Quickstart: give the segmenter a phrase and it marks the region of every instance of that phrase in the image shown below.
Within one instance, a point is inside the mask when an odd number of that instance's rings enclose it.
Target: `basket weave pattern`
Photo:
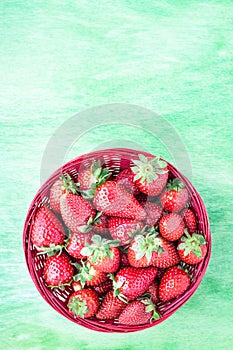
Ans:
[[[30,241],[32,223],[38,208],[43,204],[49,205],[49,191],[51,186],[59,177],[63,173],[68,173],[73,176],[77,175],[80,168],[91,164],[93,160],[99,160],[116,175],[122,170],[127,168],[132,165],[130,160],[138,158],[138,154],[143,154],[146,156],[154,156],[149,153],[127,149],[110,149],[89,153],[81,156],[67,163],[53,174],[39,190],[31,204],[25,222],[23,236],[23,244],[27,266],[32,279],[42,297],[58,312],[70,320],[87,328],[98,331],[107,332],[132,332],[148,328],[158,324],[170,316],[190,298],[197,288],[205,272],[210,258],[211,250],[211,242],[210,229],[208,217],[204,204],[200,196],[187,178],[180,173],[175,167],[168,163],[168,167],[171,177],[177,177],[183,181],[189,193],[191,199],[190,206],[196,215],[198,226],[198,230],[202,232],[208,244],[208,248],[206,256],[199,264],[191,266],[184,263],[183,266],[187,267],[192,281],[190,287],[182,296],[168,302],[160,302],[157,304],[158,310],[162,315],[160,319],[149,324],[134,326],[127,326],[117,323],[117,321],[101,321],[94,318],[87,319],[75,318],[68,312],[67,305],[69,297],[73,291],[72,287],[67,286],[62,290],[58,288],[52,289],[48,288],[43,279],[43,269],[46,257],[45,254],[38,255],[36,249],[32,245]]]

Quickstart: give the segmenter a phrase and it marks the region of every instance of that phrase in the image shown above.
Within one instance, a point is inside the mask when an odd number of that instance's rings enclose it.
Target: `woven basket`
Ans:
[[[114,149],[108,149],[94,152],[83,155],[67,163],[56,171],[44,184],[37,193],[30,206],[25,222],[23,236],[23,244],[27,266],[33,281],[42,297],[58,312],[70,320],[89,329],[105,332],[132,332],[142,330],[156,325],[162,322],[170,316],[188,300],[196,290],[202,279],[207,267],[210,258],[211,250],[211,237],[208,216],[203,202],[200,196],[187,178],[177,171],[178,170],[168,163],[170,177],[178,177],[184,182],[191,198],[190,207],[195,212],[198,224],[198,228],[203,234],[208,244],[207,254],[202,262],[197,265],[190,266],[182,264],[187,268],[192,280],[190,287],[182,296],[168,302],[160,302],[157,304],[158,310],[162,315],[160,319],[149,324],[134,326],[127,326],[117,323],[117,321],[101,321],[94,318],[87,319],[75,318],[68,312],[67,303],[70,295],[74,290],[68,286],[63,290],[57,288],[52,290],[46,286],[42,277],[45,260],[45,255],[38,255],[30,242],[31,229],[34,218],[39,207],[43,204],[49,205],[49,191],[51,186],[59,177],[64,172],[76,176],[81,167],[91,164],[93,160],[99,159],[115,174],[124,169],[132,165],[131,160],[137,158],[139,153],[148,156],[153,156],[145,152],[128,149],[122,149],[116,148]]]

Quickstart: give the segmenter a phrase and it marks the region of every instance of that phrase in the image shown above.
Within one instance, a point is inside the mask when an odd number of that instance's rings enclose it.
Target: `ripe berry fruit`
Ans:
[[[35,217],[32,228],[31,235],[31,242],[35,245],[37,249],[44,247],[50,247],[51,244],[56,245],[60,245],[64,244],[65,232],[62,224],[52,211],[45,206],[41,206],[38,210]]]
[[[44,279],[46,283],[47,283],[49,287],[60,286],[68,283],[72,280],[74,271],[74,267],[71,264],[69,258],[65,253],[61,253],[60,255],[56,254],[50,257],[48,257],[45,263],[43,274]]]
[[[168,171],[166,162],[157,157],[146,157],[142,154],[139,154],[139,160],[133,160],[134,165],[131,169],[134,175],[134,180],[135,184],[139,187],[140,191],[150,196],[155,196],[160,194],[166,183],[168,178]]]
[[[151,322],[154,319],[158,320],[161,316],[155,311],[155,307],[153,303],[150,299],[146,298],[139,300],[131,301],[122,312],[120,315],[119,319],[119,323],[123,324],[132,325],[139,325]]]
[[[160,200],[163,207],[165,211],[174,212],[178,212],[182,210],[187,203],[189,198],[187,188],[186,190],[185,186],[182,181],[177,178],[174,179],[169,181],[166,186],[166,190],[162,193]]]
[[[186,229],[185,231],[185,235],[181,237],[181,238],[178,245],[178,253],[182,261],[186,262],[186,263],[191,265],[196,264],[203,260],[207,252],[207,245],[203,235],[198,234],[194,233],[195,234],[190,235]]]
[[[95,315],[99,307],[99,302],[97,293],[93,290],[89,289],[83,289],[73,293],[70,297],[68,303],[68,308],[71,314],[72,313],[76,319],[76,317],[87,318],[91,317]]]
[[[97,318],[100,319],[104,320],[107,319],[113,319],[118,318],[121,313],[126,306],[127,304],[123,301],[118,298],[119,297],[114,296],[114,292],[115,291],[111,290],[106,295],[103,300],[99,310],[96,315]]]
[[[188,274],[183,270],[177,266],[172,267],[166,271],[161,280],[159,287],[159,298],[163,301],[167,301],[177,297],[181,295],[187,290],[190,285],[190,278]]]
[[[189,208],[182,211],[181,215],[183,218],[185,225],[185,226],[190,234],[194,233],[195,232],[197,228],[197,224],[196,219],[194,212],[190,209]]]
[[[174,213],[170,213],[162,217],[159,223],[159,227],[160,233],[164,238],[170,241],[174,241],[178,239],[183,235],[185,226],[182,217],[179,215]]]

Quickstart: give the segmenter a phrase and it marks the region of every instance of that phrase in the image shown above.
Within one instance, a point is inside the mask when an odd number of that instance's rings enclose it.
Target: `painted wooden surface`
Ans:
[[[1,262],[1,348],[5,350],[11,349],[34,350],[50,349],[89,350],[103,349],[128,350],[148,349],[175,350],[220,349],[229,350],[233,348],[233,327],[232,284],[233,280],[232,255],[233,234],[232,225],[232,175],[233,171],[232,110],[233,5],[232,1],[69,1],[2,0],[0,5],[0,68],[1,162]],[[169,319],[157,327],[137,334],[113,335],[99,334],[76,326],[58,314],[42,300],[29,277],[24,260],[21,241],[23,225],[28,206],[40,184],[40,174],[41,162],[46,145],[59,126],[70,118],[73,114],[96,105],[116,102],[135,104],[155,111],[169,122],[182,139],[192,163],[192,181],[204,200],[210,217],[213,241],[213,250],[210,265],[200,286],[191,300]],[[127,139],[131,142],[138,141],[149,151],[160,154],[172,161],[168,149],[146,131],[123,125],[106,125],[90,131],[84,135],[67,152],[65,161],[96,147],[114,137]]]

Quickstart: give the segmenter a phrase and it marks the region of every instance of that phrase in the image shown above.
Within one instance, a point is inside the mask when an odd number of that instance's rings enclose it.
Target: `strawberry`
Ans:
[[[181,214],[181,215],[183,218],[185,225],[185,226],[190,234],[194,233],[196,231],[197,227],[196,218],[194,212],[190,209],[185,209]]]
[[[97,187],[102,184],[109,178],[111,174],[107,168],[103,168],[101,167],[101,163],[98,159],[98,161],[93,161],[91,166],[85,168],[78,172],[78,180],[79,188],[83,197],[86,199],[92,199],[95,193]]]
[[[113,239],[118,240],[120,240],[119,241],[122,247],[128,244],[132,239],[135,234],[143,228],[143,224],[140,222],[131,219],[115,217],[111,217],[108,224],[109,230],[111,235]]]
[[[83,248],[84,248],[86,243],[90,243],[92,238],[93,234],[92,232],[88,232],[84,234],[80,232],[72,232],[69,238],[68,239],[67,246],[66,244],[65,248],[68,253],[68,254],[77,259],[82,259],[84,256],[80,253],[82,249]]]
[[[115,179],[116,182],[121,185],[126,189],[126,191],[134,195],[136,195],[140,193],[140,191],[138,187],[134,182],[134,175],[131,169],[124,169],[119,173]]]
[[[98,285],[94,286],[93,287],[94,290],[100,295],[106,294],[108,292],[113,289],[113,283],[111,279],[107,279],[106,281]]]
[[[91,225],[93,224],[96,212],[92,206],[87,200],[80,196],[76,194],[71,193],[67,193],[62,195],[60,203],[60,207],[61,213],[63,220],[68,228],[72,231],[79,231],[86,232],[91,229]]]
[[[31,241],[33,245],[38,249],[36,250],[42,250],[38,248],[49,247],[51,244],[56,245],[60,245],[64,243],[65,233],[62,223],[59,220],[53,213],[52,211],[45,206],[41,206],[36,213],[31,232]]]
[[[96,292],[90,289],[83,289],[73,293],[70,297],[68,303],[68,308],[70,313],[74,315],[74,317],[88,318],[94,316],[96,313],[99,307],[99,303],[98,296]]]
[[[188,274],[183,270],[177,266],[174,266],[167,270],[163,276],[159,286],[159,296],[162,301],[167,301],[171,299],[175,298],[181,295],[187,290],[190,285],[190,278]]]
[[[159,283],[157,281],[153,281],[151,285],[149,287],[147,291],[150,295],[150,297],[153,303],[156,304],[159,302]]]
[[[144,210],[146,211],[147,215],[144,221],[146,225],[151,226],[156,226],[158,222],[162,215],[162,209],[158,204],[149,202],[146,202],[143,206]]]
[[[195,233],[191,235],[189,234],[187,230],[185,230],[185,235],[181,237],[181,238],[178,244],[178,253],[182,261],[186,262],[186,263],[191,265],[196,264],[203,260],[207,252],[207,245],[203,235],[202,235]]]
[[[153,253],[153,258],[152,262],[153,266],[160,268],[166,268],[170,267],[179,263],[180,259],[175,246],[174,243],[170,242],[166,240],[163,237],[159,236],[157,238],[158,250],[154,252]]]
[[[92,244],[87,244],[81,251],[82,256],[88,256],[88,259],[93,266],[98,270],[104,272],[115,272],[119,268],[120,260],[120,252],[117,246],[119,245],[118,241],[108,240],[98,235],[94,235],[92,238]]]
[[[60,199],[63,193],[63,189],[62,188],[63,184],[61,179],[58,179],[52,186],[50,189],[50,205],[53,210],[58,213],[60,213]]]
[[[74,271],[74,267],[72,266],[68,257],[65,253],[61,253],[60,255],[56,254],[50,257],[48,257],[45,263],[43,274],[44,279],[46,283],[47,283],[49,287],[60,286],[66,284],[68,284],[72,279]]]
[[[108,236],[109,232],[108,225],[108,216],[102,214],[99,218],[93,225],[93,229],[95,233],[105,237]]]
[[[109,216],[117,216],[137,220],[139,221],[144,219],[146,217],[146,213],[142,207],[137,201],[133,195],[125,191],[123,186],[113,181],[107,181],[107,182],[99,186],[96,191],[93,202],[95,207],[100,211]]]
[[[164,209],[165,210],[169,212],[178,212],[182,210],[187,203],[189,199],[188,191],[187,190],[183,182],[177,178],[171,180],[167,183],[165,191],[162,194],[160,200],[162,205]]]
[[[130,245],[128,251],[128,259],[131,266],[136,267],[144,267],[152,265],[158,267],[162,268],[169,267],[178,263],[179,261],[179,257],[175,247],[172,243],[167,241],[157,234],[153,227],[149,231],[144,233],[140,235],[135,236]]]
[[[82,262],[82,265],[76,263],[75,266],[78,270],[78,274],[76,274],[73,278],[75,282],[81,281],[80,282],[83,289],[85,285],[90,286],[98,285],[104,282],[108,279],[108,275],[107,274],[103,272],[98,270],[88,262]]]
[[[69,191],[74,192],[78,191],[78,187],[69,174],[62,174],[60,178],[56,181],[55,182],[50,189],[50,205],[53,210],[58,213],[60,213],[60,201],[61,197],[64,193]]]
[[[160,233],[163,237],[170,241],[174,241],[178,239],[183,235],[185,226],[183,220],[181,216],[175,213],[171,213],[162,217],[159,223],[159,227]]]
[[[157,157],[146,157],[139,153],[139,160],[133,160],[134,165],[131,169],[134,175],[134,180],[135,184],[139,187],[140,191],[150,196],[155,196],[161,193],[162,190],[166,184],[168,177],[168,171],[166,162]]]
[[[131,300],[135,299],[143,294],[148,288],[156,276],[157,269],[153,267],[141,268],[127,267],[122,269],[117,273],[115,277],[112,275],[114,291],[114,295],[117,296],[124,301]]]
[[[126,306],[126,303],[118,298],[119,297],[114,296],[114,291],[112,290],[110,290],[106,295],[103,300],[101,305],[96,315],[97,318],[103,320],[109,319],[113,319],[118,318],[121,313]]]
[[[160,242],[159,238],[155,237],[158,236],[153,227],[147,232],[136,235],[132,241],[131,242],[128,251],[128,259],[131,266],[136,267],[147,267],[151,265],[152,265],[153,256],[154,252],[158,250],[160,247]]]
[[[150,299],[146,298],[144,298],[144,299],[132,301],[128,304],[122,312],[119,317],[119,323],[123,324],[132,325],[138,325],[145,324],[150,322],[154,319],[159,320],[160,316],[155,310],[154,304],[153,303]]]

